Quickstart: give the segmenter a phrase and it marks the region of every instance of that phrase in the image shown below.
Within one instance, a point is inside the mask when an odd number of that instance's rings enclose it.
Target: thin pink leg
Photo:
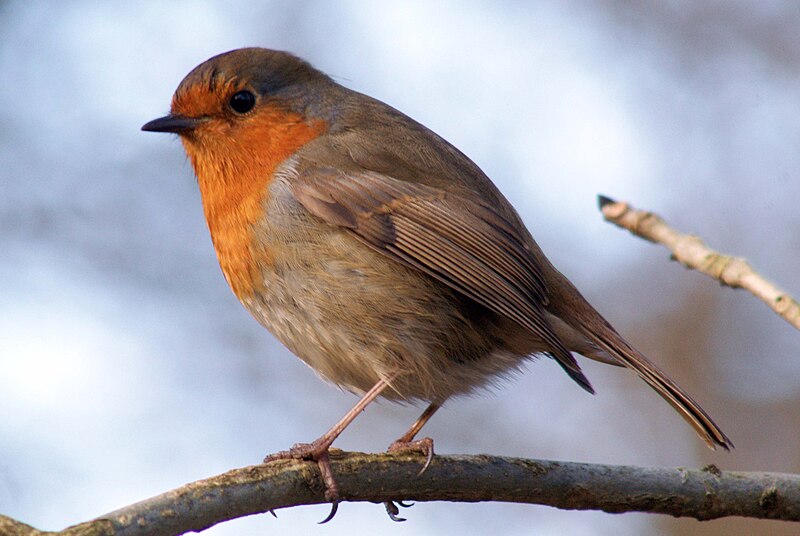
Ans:
[[[430,465],[434,454],[433,441],[431,438],[427,437],[417,440],[413,440],[417,434],[436,412],[441,406],[441,402],[432,402],[414,423],[406,433],[390,445],[388,449],[389,452],[406,451],[418,452],[426,456],[426,461],[419,473],[419,475],[423,474]]]
[[[360,399],[354,407],[350,410],[329,430],[319,438],[312,443],[322,450],[327,450],[334,441],[359,414],[364,411],[367,406],[386,388],[393,377],[388,381],[381,379]]]
[[[322,478],[326,488],[325,495],[326,499],[334,503],[332,513],[324,522],[329,521],[335,513],[339,495],[338,487],[333,475],[328,454],[329,448],[334,441],[346,428],[388,385],[395,376],[385,379],[381,379],[362,397],[354,407],[350,410],[328,431],[312,443],[297,443],[289,451],[282,451],[268,456],[264,459],[265,463],[282,459],[304,459],[316,461],[319,465]]]
[[[441,406],[440,404],[434,402],[430,404],[420,416],[413,424],[407,432],[393,443],[410,443],[414,438]]]
[[[433,439],[426,437],[418,440],[414,440],[415,437],[441,406],[441,402],[432,402],[412,425],[406,433],[390,445],[388,449],[389,452],[408,451],[420,453],[426,457],[425,463],[419,472],[418,476],[422,475],[430,465],[434,454],[434,448]],[[391,520],[398,522],[405,521],[405,518],[399,517],[399,512],[398,505],[405,507],[411,506],[411,504],[405,504],[399,501],[388,501],[383,504]]]

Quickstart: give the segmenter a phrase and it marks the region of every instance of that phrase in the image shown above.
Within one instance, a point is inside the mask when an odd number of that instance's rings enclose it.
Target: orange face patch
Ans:
[[[255,110],[251,115],[229,119],[216,115],[181,139],[197,176],[207,222],[222,270],[234,293],[241,299],[252,295],[261,285],[261,265],[272,262],[269,244],[253,244],[253,225],[263,217],[263,207],[268,187],[278,166],[304,145],[325,131],[328,125],[323,121],[306,122],[302,116],[275,105],[267,105]],[[185,103],[195,102],[194,113],[200,108],[203,101],[192,100]],[[215,111],[209,110],[205,114],[211,115]]]
[[[171,110],[172,114],[195,118],[220,116],[227,100],[233,93],[243,88],[243,82],[234,77],[226,77],[206,65],[202,65],[193,71],[183,80],[173,96]]]

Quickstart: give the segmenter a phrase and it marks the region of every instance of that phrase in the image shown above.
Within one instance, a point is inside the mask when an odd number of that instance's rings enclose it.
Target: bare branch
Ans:
[[[687,267],[705,274],[730,287],[746,289],[765,303],[775,312],[796,328],[800,330],[800,303],[785,292],[759,274],[743,259],[722,254],[711,249],[698,237],[681,233],[670,227],[664,220],[654,213],[635,209],[625,202],[619,202],[603,196],[599,196],[599,205],[604,218],[611,223],[628,230],[633,234],[652,242],[664,245],[672,252],[672,257]]]
[[[727,516],[739,516],[800,521],[800,476],[787,474],[722,472],[712,465],[700,470],[677,468],[649,468],[483,456],[437,456],[423,476],[417,476],[423,457],[404,454],[369,454],[332,451],[332,462],[343,501],[456,501],[463,502],[496,501],[547,505],[565,509],[590,509],[616,513],[632,511],[657,513],[707,520]],[[0,515],[0,536],[36,536],[58,534],[71,536],[108,535],[167,536],[202,530],[222,521],[292,506],[324,503],[323,489],[316,463],[297,461],[279,461],[238,469],[167,492],[58,533],[44,533]]]

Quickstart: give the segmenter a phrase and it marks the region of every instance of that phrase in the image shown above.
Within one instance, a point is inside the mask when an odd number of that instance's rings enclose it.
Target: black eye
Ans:
[[[229,102],[231,108],[237,113],[242,114],[249,112],[254,107],[256,100],[255,96],[251,91],[243,90],[232,95]]]

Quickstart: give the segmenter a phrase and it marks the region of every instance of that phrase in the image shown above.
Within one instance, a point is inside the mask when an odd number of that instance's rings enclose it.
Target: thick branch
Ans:
[[[775,312],[796,328],[800,330],[800,303],[785,292],[759,274],[743,259],[722,254],[711,249],[698,237],[681,233],[670,227],[664,220],[654,213],[635,209],[626,203],[599,196],[600,209],[605,219],[646,240],[666,246],[672,253],[672,257],[687,267],[701,272],[730,287],[746,289],[765,303]]]
[[[476,502],[497,501],[548,505],[564,509],[590,509],[616,513],[631,511],[658,513],[705,520],[734,515],[739,516],[800,521],[800,476],[786,474],[721,472],[712,466],[700,470],[634,467],[482,456],[436,456],[428,470],[421,476],[417,476],[423,459],[418,456],[395,454],[369,454],[332,452],[333,469],[344,501],[382,502],[391,500]],[[201,530],[223,521],[286,507],[324,502],[322,485],[316,463],[297,461],[279,461],[234,470],[213,478],[195,482],[58,533],[71,536],[108,535],[166,536]],[[0,536],[28,536],[45,534],[28,526],[0,516]]]

